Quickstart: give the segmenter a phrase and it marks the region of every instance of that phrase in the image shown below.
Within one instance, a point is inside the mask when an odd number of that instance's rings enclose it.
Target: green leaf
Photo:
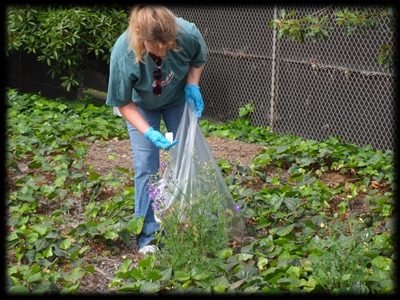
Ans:
[[[186,281],[190,279],[190,274],[187,273],[187,272],[179,270],[178,270],[174,272],[174,279],[178,281],[182,281],[182,282]]]
[[[6,241],[9,242],[16,241],[14,240],[19,240],[19,236],[18,236],[17,232],[14,232],[12,233],[6,237]]]
[[[144,216],[143,216],[139,218],[132,218],[128,223],[126,228],[128,232],[135,234],[139,234],[142,230],[144,221]]]
[[[162,271],[161,272],[161,273],[163,277],[161,279],[162,281],[166,281],[170,280],[170,279],[172,276],[172,268],[167,268],[169,269],[166,269]]]
[[[39,258],[38,260],[38,264],[43,267],[48,268],[53,264],[48,260],[43,258]]]
[[[259,242],[260,247],[262,247],[268,252],[272,251],[272,250],[274,247],[274,241],[272,236],[270,234],[268,237],[260,239]]]
[[[195,266],[190,272],[190,278],[194,280],[203,280],[209,277],[211,275],[209,274],[208,274],[206,269],[202,267],[198,266]]]
[[[129,247],[131,246],[131,237],[129,232],[125,230],[123,230],[118,233],[118,234],[121,238],[124,243]]]
[[[65,280],[74,283],[74,284],[85,275],[85,272],[79,267],[74,269],[73,269],[72,273],[64,277]]]
[[[226,249],[222,249],[218,255],[219,257],[223,258],[227,258],[231,256],[232,256],[233,250],[230,248]]]
[[[26,252],[24,256],[25,260],[29,263],[33,262],[35,259],[36,254],[37,252],[33,249],[31,249]]]
[[[258,276],[259,275],[259,271],[258,268],[252,267],[247,267],[239,270],[236,275],[239,279],[248,279],[254,276]]]
[[[113,159],[114,161],[117,156],[117,154],[111,154],[109,155],[108,155],[107,159],[111,161],[112,161]]]
[[[49,245],[43,252],[44,257],[47,258],[48,258],[53,256],[53,252],[52,249],[53,245]]]
[[[26,287],[21,285],[16,285],[7,290],[8,293],[17,295],[24,294],[30,294],[30,290]]]
[[[116,275],[120,274],[118,273],[123,273],[128,271],[129,266],[132,264],[132,260],[128,259],[126,259],[121,266],[119,271],[116,272]]]
[[[138,266],[140,269],[144,269],[151,268],[154,262],[154,257],[150,256],[147,256],[149,257],[143,259],[138,262]]]
[[[139,292],[145,294],[153,294],[158,292],[159,290],[160,292],[161,287],[159,283],[151,282],[144,282],[140,288]]]
[[[41,281],[42,279],[42,274],[39,272],[34,272],[36,273],[31,273],[27,278],[26,280],[28,284],[30,284]]]
[[[259,290],[259,287],[257,286],[249,286],[248,288],[247,286],[243,292],[243,294],[248,295],[252,294]]]
[[[222,158],[220,158],[218,164],[218,165],[221,170],[222,171],[226,173],[230,173],[231,169],[231,166],[228,161]]]
[[[80,286],[79,282],[78,284],[73,285],[69,287],[62,289],[60,292],[61,295],[70,294],[74,293],[78,291],[80,287]]]
[[[283,228],[277,231],[276,234],[281,237],[285,236],[291,232],[292,232],[292,231],[295,226],[295,224],[291,224],[287,226],[286,226]]]
[[[43,196],[48,196],[55,191],[56,187],[52,185],[49,185],[45,184],[40,187],[40,192],[41,192]]]
[[[104,237],[104,238],[112,240],[116,239],[119,235],[118,233],[112,230],[106,230],[103,235]]]
[[[48,281],[42,281],[37,285],[35,286],[31,294],[34,295],[40,294],[41,295],[45,295],[56,294],[60,293],[61,290],[53,283]]]
[[[38,162],[31,162],[33,163],[29,163],[28,166],[30,169],[34,169],[41,168],[43,164]]]
[[[89,180],[94,181],[98,180],[101,176],[102,175],[94,172],[90,172],[90,175],[88,177]]]
[[[30,228],[34,231],[38,233],[39,233],[40,236],[44,236],[49,230],[50,232],[50,228],[46,227],[48,226],[40,225],[32,225]]]
[[[377,256],[372,260],[372,264],[382,271],[390,271],[394,264],[392,260],[389,258],[381,256]]]
[[[62,241],[59,247],[64,250],[70,249],[69,248],[71,245],[72,244],[71,237],[68,237]]]
[[[215,294],[220,294],[224,293],[226,288],[223,286],[213,286],[213,290]]]
[[[258,224],[256,229],[259,229],[264,228],[270,225],[271,225],[272,222],[267,218],[262,217],[258,220]]]
[[[279,245],[284,245],[289,243],[289,239],[287,238],[279,238],[274,240],[274,244]]]
[[[139,291],[142,284],[142,282],[130,282],[128,283],[124,283],[121,287],[116,290],[118,291]],[[119,279],[117,278],[115,278],[111,284],[110,283],[109,287],[112,287],[118,284],[119,283]]]
[[[54,249],[53,253],[57,256],[60,257],[64,257],[68,258],[70,257],[70,253],[66,251],[61,249],[56,245],[54,245]]]
[[[306,173],[305,175],[298,179],[300,179],[300,180],[298,184],[299,188],[300,187],[307,185],[310,185],[316,181],[317,180],[315,176],[313,176],[309,173]],[[295,178],[293,177],[296,175],[292,174],[291,178]]]
[[[77,260],[70,263],[69,266],[70,268],[74,269],[79,267],[84,263],[86,259],[85,258],[81,258]]]
[[[245,281],[245,279],[241,279],[241,280],[234,282],[230,285],[229,290],[234,290],[240,287]]]
[[[369,295],[370,293],[370,291],[368,287],[362,282],[358,280],[358,281],[353,284],[350,288],[349,293],[353,295]]]
[[[217,289],[219,290],[224,290],[230,287],[230,283],[228,281],[225,277],[214,278],[210,283],[210,285],[215,288],[216,287],[221,287]],[[220,289],[221,288],[223,289]]]
[[[46,249],[50,244],[49,242],[42,238],[42,239],[37,240],[35,243],[35,248],[37,252],[41,252],[39,251]]]
[[[145,273],[140,269],[134,269],[130,271],[118,272],[118,273],[121,278],[134,278],[136,280],[141,280],[145,278]],[[126,272],[126,274],[123,273]]]
[[[272,199],[270,203],[272,208],[274,212],[278,211],[278,210],[282,204],[284,199],[284,197],[282,196],[280,197],[276,197]]]
[[[145,279],[148,281],[153,282],[158,280],[162,278],[163,277],[161,273],[159,272],[161,271],[155,270],[149,270],[146,275]]]
[[[287,208],[292,212],[296,210],[302,203],[302,200],[297,198],[285,197],[284,200],[284,202]]]
[[[278,154],[285,153],[289,148],[289,146],[287,145],[283,145],[285,146],[276,146],[274,147],[276,154]]]
[[[241,166],[239,165],[235,167],[237,168],[237,169],[240,174],[244,174],[246,175],[250,173],[251,172],[251,168],[248,166]]]

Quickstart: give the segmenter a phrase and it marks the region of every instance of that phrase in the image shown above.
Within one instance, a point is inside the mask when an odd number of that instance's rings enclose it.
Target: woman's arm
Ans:
[[[130,101],[127,105],[118,107],[119,110],[121,114],[125,119],[126,120],[140,132],[143,134],[147,131],[150,127],[148,123],[141,114],[134,103]]]
[[[199,82],[201,74],[204,68],[205,64],[201,65],[203,66],[198,67],[190,66],[187,76],[187,79],[186,84],[189,85],[199,85]]]
[[[168,150],[177,144],[179,142],[176,140],[172,142],[172,143],[163,136],[160,132],[149,126],[148,122],[145,119],[139,111],[136,105],[132,102],[126,105],[118,107],[121,114],[126,120],[140,132],[157,147],[161,149]]]

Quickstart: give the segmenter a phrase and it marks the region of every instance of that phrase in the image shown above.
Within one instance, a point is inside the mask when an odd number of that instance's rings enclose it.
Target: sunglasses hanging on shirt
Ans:
[[[161,79],[162,75],[162,71],[161,67],[158,67],[154,69],[152,73],[153,74],[153,78],[154,80],[152,84],[152,90],[153,94],[157,96],[161,96],[162,90]]]
[[[161,96],[162,92],[162,87],[161,83],[162,71],[161,66],[162,58],[159,57],[151,53],[149,53],[150,56],[157,65],[158,67],[154,69],[153,70],[152,75],[153,73],[153,77],[152,90],[153,94],[157,96]]]

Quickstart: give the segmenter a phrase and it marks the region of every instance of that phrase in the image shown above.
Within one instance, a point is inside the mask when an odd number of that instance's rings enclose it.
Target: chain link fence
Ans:
[[[208,49],[208,59],[201,82],[201,87],[205,103],[204,116],[223,122],[237,119],[240,107],[252,100],[256,109],[251,117],[252,124],[258,126],[270,126],[273,132],[280,134],[293,134],[306,139],[324,140],[332,136],[345,139],[361,146],[370,144],[376,149],[395,151],[396,140],[397,104],[396,98],[397,90],[395,76],[377,63],[377,57],[383,44],[395,46],[396,34],[386,19],[381,21],[379,30],[355,33],[349,36],[344,36],[343,27],[336,25],[326,42],[314,42],[310,39],[302,43],[283,38],[278,41],[275,33],[269,25],[270,21],[277,18],[280,9],[284,8],[286,12],[297,11],[296,18],[300,18],[310,14],[322,13],[335,19],[334,13],[339,10],[344,11],[344,6],[257,6],[236,5],[228,6],[196,6],[192,8],[170,5],[169,7],[178,15],[196,24],[204,36]],[[349,7],[350,11],[360,7]]]
[[[393,30],[387,20],[381,20],[379,30],[369,31],[364,35],[361,30],[346,37],[343,33],[343,27],[332,24],[335,28],[330,33],[327,41],[314,42],[310,39],[302,43],[283,38],[277,41],[276,33],[269,25],[270,21],[279,17],[279,11],[283,8],[286,12],[297,11],[296,18],[319,13],[330,16],[334,20],[334,13],[339,10],[343,11],[346,6],[290,5],[285,6],[251,5],[195,6],[166,4],[176,15],[196,24],[203,36],[207,45],[207,62],[200,83],[205,105],[203,118],[223,122],[236,120],[239,116],[239,108],[252,101],[255,109],[251,116],[251,125],[269,127],[277,134],[292,134],[303,138],[321,141],[327,139],[331,136],[363,146],[370,145],[375,149],[396,151],[397,137],[397,94],[396,75],[377,63],[378,54],[382,45],[386,44],[396,47],[397,32]],[[83,81],[83,87],[107,92],[107,80],[94,71],[89,71]],[[348,6],[349,10],[356,10],[360,7]]]

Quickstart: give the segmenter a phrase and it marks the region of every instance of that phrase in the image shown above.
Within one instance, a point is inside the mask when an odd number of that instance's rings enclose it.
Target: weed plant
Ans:
[[[322,233],[315,236],[305,248],[310,251],[310,264],[312,276],[318,284],[317,289],[322,287],[324,293],[331,294],[351,293],[364,295],[368,295],[371,290],[376,290],[379,286],[385,290],[391,289],[392,283],[390,278],[394,273],[394,266],[391,261],[379,256],[383,246],[379,240],[384,236],[374,236],[374,229],[367,225],[363,219],[351,217],[346,221],[340,222],[332,222],[326,225],[322,223],[318,226],[322,228],[328,227]],[[383,265],[388,272],[384,275],[380,269]],[[368,281],[369,289],[365,282]]]
[[[157,181],[158,176],[152,176],[150,187],[150,192],[153,203],[153,208],[160,217],[161,231],[158,235],[157,240],[163,246],[156,257],[161,265],[188,271],[195,266],[202,266],[209,270],[213,268],[217,253],[228,246],[233,231],[232,222],[234,218],[239,218],[240,207],[237,205],[234,212],[227,207],[227,199],[230,195],[222,194],[214,166],[211,162],[203,162],[193,157],[196,177],[186,179],[187,188],[182,189],[177,180],[176,174],[169,173],[164,175],[165,181]],[[161,165],[167,167],[167,162]]]

